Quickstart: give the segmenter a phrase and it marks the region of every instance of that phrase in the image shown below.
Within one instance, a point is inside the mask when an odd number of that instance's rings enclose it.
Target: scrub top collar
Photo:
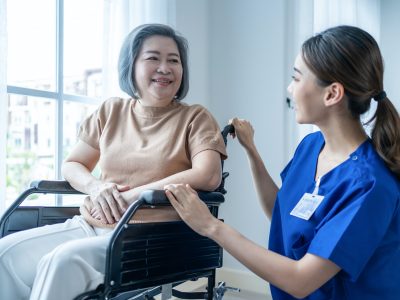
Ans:
[[[326,173],[320,177],[320,180],[324,179],[328,177],[337,170],[346,166],[350,161],[356,162],[360,158],[368,155],[368,145],[373,141],[369,138],[368,138],[364,141],[357,147],[355,151],[351,153],[347,159],[335,167],[330,170]],[[321,137],[319,140],[320,143],[318,147],[315,147],[316,150],[314,154],[314,163],[312,176],[313,176],[312,182],[316,183],[315,177],[317,169],[318,159],[319,155],[321,152],[325,145],[325,140],[323,135],[320,131],[319,133]]]

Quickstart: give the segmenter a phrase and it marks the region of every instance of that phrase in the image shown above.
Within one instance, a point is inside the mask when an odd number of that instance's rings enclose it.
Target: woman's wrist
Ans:
[[[125,191],[120,193],[122,197],[126,203],[130,204],[138,199],[140,192],[133,188],[127,191]]]
[[[102,181],[96,178],[93,178],[87,185],[86,184],[87,188],[85,192],[90,195],[92,195],[97,194],[100,189],[100,188],[103,183]]]

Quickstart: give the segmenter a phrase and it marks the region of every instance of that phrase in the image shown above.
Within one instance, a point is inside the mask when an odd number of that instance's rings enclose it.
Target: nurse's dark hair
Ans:
[[[174,40],[177,46],[179,53],[183,71],[181,84],[177,92],[175,100],[179,101],[187,95],[189,87],[188,56],[188,44],[186,39],[171,27],[163,24],[144,24],[133,29],[126,37],[121,48],[118,63],[118,69],[119,83],[121,90],[137,100],[140,96],[139,91],[135,82],[135,62],[145,40],[150,37],[155,36],[162,36],[170,38]]]
[[[348,107],[353,117],[360,119],[360,116],[369,110],[372,98],[377,99],[377,108],[375,114],[366,124],[373,122],[371,137],[376,150],[391,170],[400,178],[400,120],[398,111],[383,91],[383,59],[378,45],[374,38],[367,32],[359,28],[351,26],[337,26],[326,30],[306,40],[302,46],[302,57],[308,67],[317,78],[317,83],[321,86],[327,86],[334,82],[342,84],[348,99]]]

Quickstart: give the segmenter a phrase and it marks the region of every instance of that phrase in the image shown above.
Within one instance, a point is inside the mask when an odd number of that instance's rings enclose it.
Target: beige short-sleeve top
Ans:
[[[133,188],[159,180],[174,174],[192,168],[191,160],[198,153],[205,150],[214,150],[221,154],[222,159],[226,159],[226,149],[217,123],[211,114],[203,107],[199,105],[190,105],[173,101],[168,107],[149,107],[141,105],[139,101],[132,99],[111,98],[107,100],[91,115],[82,123],[78,135],[79,139],[100,151],[99,165],[101,170],[101,180],[129,186]],[[88,196],[80,212],[91,225],[102,227],[107,226],[90,216],[89,212],[91,204]],[[178,218],[173,208],[167,207],[144,212],[155,216],[160,213],[169,219]]]

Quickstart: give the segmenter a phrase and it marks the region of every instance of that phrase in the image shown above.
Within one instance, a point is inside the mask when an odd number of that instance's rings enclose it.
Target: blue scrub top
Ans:
[[[364,300],[375,299],[400,299],[400,214],[399,210],[400,194],[400,182],[386,166],[373,147],[371,139],[366,141],[345,161],[320,178],[319,194],[325,197],[308,221],[289,214],[305,193],[313,193],[315,186],[315,177],[318,156],[324,145],[324,137],[319,131],[306,136],[296,150],[295,155],[281,174],[282,186],[277,195],[272,218],[269,243],[269,250],[299,261],[307,252],[332,261],[342,269],[339,273],[319,289],[304,299],[360,299]],[[295,299],[281,290],[271,285],[271,291],[274,300],[287,299]]]

